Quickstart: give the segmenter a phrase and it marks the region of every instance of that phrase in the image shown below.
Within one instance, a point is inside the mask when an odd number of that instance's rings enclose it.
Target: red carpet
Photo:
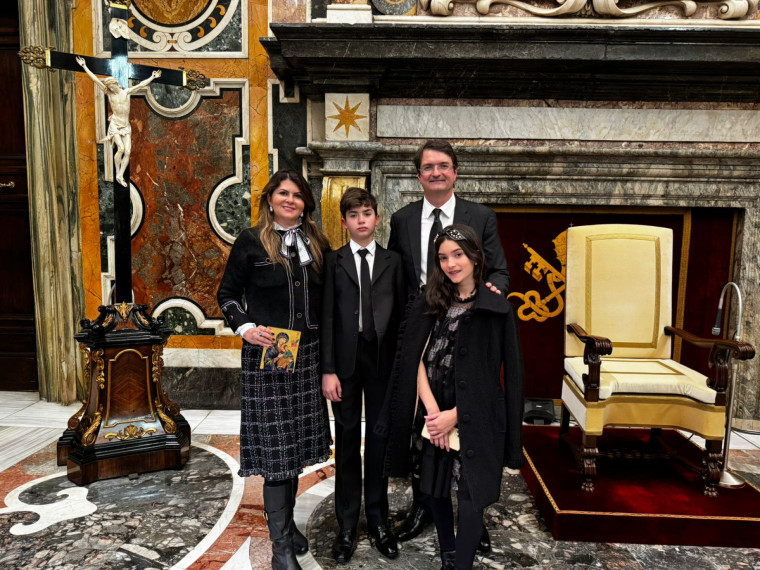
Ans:
[[[594,493],[581,491],[581,479],[575,460],[567,446],[559,443],[559,427],[525,425],[524,430],[524,447],[527,463],[522,472],[554,538],[560,540],[680,545],[760,547],[760,491],[749,484],[740,489],[719,489],[717,498],[704,497],[700,477],[675,462],[643,462],[598,459]],[[615,441],[615,445],[633,446],[648,437],[648,431],[639,429],[613,429],[606,433],[600,443]],[[681,446],[697,460],[701,455],[701,449],[674,430],[663,431],[663,437],[672,445]],[[571,427],[571,433],[580,440],[580,430]]]

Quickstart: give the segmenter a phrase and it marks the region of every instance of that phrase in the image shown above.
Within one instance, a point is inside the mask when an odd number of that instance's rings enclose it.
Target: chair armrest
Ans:
[[[738,360],[745,360],[752,359],[755,355],[755,350],[752,344],[743,341],[739,341],[724,339],[710,339],[699,337],[676,327],[665,326],[665,334],[670,335],[677,336],[689,343],[702,348],[716,348],[730,351],[733,357]]]
[[[575,335],[585,345],[584,352],[584,362],[588,367],[588,374],[584,374],[582,378],[584,383],[584,396],[587,402],[596,402],[599,398],[601,356],[607,355],[611,354],[613,347],[611,340],[604,337],[589,335],[581,326],[576,323],[567,324],[567,332]]]
[[[575,335],[586,347],[586,352],[590,352],[601,356],[611,354],[613,347],[611,340],[605,337],[590,335],[579,325],[575,323],[567,324],[567,331],[570,333]],[[586,357],[584,353],[584,360]]]
[[[717,392],[715,405],[725,405],[727,398],[727,389],[730,378],[729,369],[729,363],[732,357],[738,360],[747,360],[755,357],[755,349],[750,343],[724,339],[708,339],[699,337],[681,329],[669,326],[665,326],[665,334],[677,336],[689,343],[698,347],[711,349],[708,363],[709,367],[715,370],[715,378],[707,378],[707,386]]]

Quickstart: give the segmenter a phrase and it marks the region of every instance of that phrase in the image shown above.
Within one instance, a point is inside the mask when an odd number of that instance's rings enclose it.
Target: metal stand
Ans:
[[[726,427],[724,439],[723,462],[718,486],[725,488],[742,488],[746,483],[744,479],[728,470],[730,446],[734,409],[735,382],[737,375],[737,363],[732,364],[732,377],[729,385],[730,393],[728,397],[726,415]],[[719,322],[723,304],[724,293],[729,286],[733,286],[736,291],[738,299],[738,323],[734,340],[739,341],[741,334],[742,310],[742,300],[741,293],[737,285],[733,282],[729,282],[723,288],[719,302],[718,315],[715,326],[713,329],[713,334],[719,334]]]

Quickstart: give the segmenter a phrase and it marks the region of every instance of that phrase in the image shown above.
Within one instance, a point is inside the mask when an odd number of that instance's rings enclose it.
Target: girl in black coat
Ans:
[[[309,544],[293,523],[293,511],[298,484],[298,476],[304,467],[329,459],[331,438],[326,403],[321,392],[318,317],[320,310],[323,256],[330,244],[311,218],[316,203],[307,182],[298,172],[282,170],[274,175],[261,192],[258,226],[243,231],[235,241],[217,294],[218,302],[230,327],[243,338],[241,403],[240,476],[262,475],[265,479],[263,497],[273,548],[272,566],[276,570],[300,570],[295,554],[305,554]],[[262,352],[274,348],[275,337],[271,327],[300,331],[301,338],[295,366],[271,366],[261,370]]]
[[[499,499],[503,465],[515,469],[523,465],[521,434],[523,402],[523,373],[516,319],[512,305],[483,284],[484,252],[473,230],[466,225],[455,224],[444,229],[435,240],[435,269],[424,296],[420,296],[410,310],[394,367],[393,388],[387,407],[387,424],[375,431],[388,431],[387,465],[390,476],[406,476],[410,465],[410,444],[418,393],[428,439],[423,440],[420,489],[424,494],[436,524],[444,569],[471,569],[481,534],[483,509]],[[452,483],[457,491],[458,507],[458,531],[455,537],[451,493]],[[452,449],[454,432],[458,435],[460,449]],[[499,381],[502,366],[504,370],[504,389]]]

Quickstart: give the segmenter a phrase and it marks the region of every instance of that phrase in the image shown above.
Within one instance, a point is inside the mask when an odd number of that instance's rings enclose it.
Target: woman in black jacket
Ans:
[[[261,193],[258,225],[243,231],[235,241],[217,295],[218,302],[230,327],[243,338],[241,407],[240,476],[260,475],[265,478],[263,497],[273,548],[272,566],[276,569],[301,570],[295,555],[308,552],[308,543],[292,522],[299,474],[304,467],[329,459],[331,438],[326,403],[321,391],[318,319],[320,312],[323,255],[329,248],[329,242],[311,218],[316,203],[307,182],[298,172],[281,170],[272,177]],[[262,352],[274,346],[275,336],[270,327],[300,331],[301,337],[294,370],[278,367],[260,368]]]
[[[428,437],[422,447],[420,486],[436,524],[444,569],[471,569],[481,534],[483,508],[499,499],[503,465],[515,469],[523,465],[521,434],[523,402],[523,370],[515,314],[510,303],[483,284],[484,253],[478,238],[467,225],[455,224],[444,229],[435,240],[435,269],[424,296],[420,296],[410,310],[392,375],[393,390],[387,403],[387,424],[376,431],[388,430],[389,439],[386,461],[391,476],[407,476],[410,465],[410,443],[418,395]],[[458,508],[458,531],[455,538],[451,494],[452,482],[457,490]],[[500,382],[500,370],[504,367],[504,388]],[[455,434],[460,447],[454,450]]]

